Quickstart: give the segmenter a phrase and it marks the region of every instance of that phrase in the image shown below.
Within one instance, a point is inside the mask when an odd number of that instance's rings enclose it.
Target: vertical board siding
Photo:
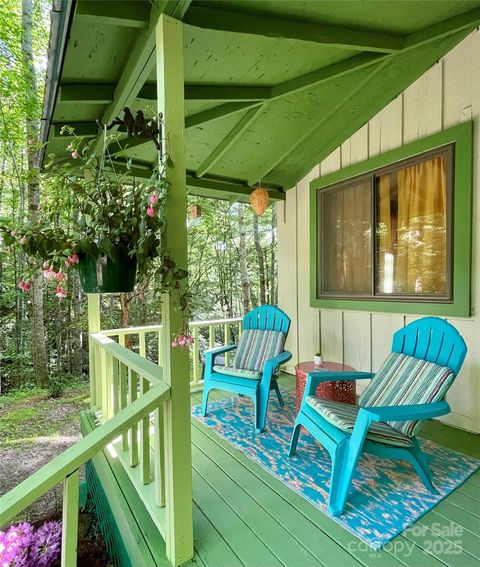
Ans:
[[[292,372],[297,361],[310,360],[316,349],[315,345],[320,343],[323,358],[353,365],[360,370],[378,370],[391,348],[392,334],[398,329],[421,316],[407,314],[395,314],[312,309],[309,305],[308,277],[309,271],[308,229],[309,209],[308,182],[318,175],[323,176],[468,120],[475,120],[474,147],[473,245],[472,318],[450,318],[466,341],[469,351],[460,375],[447,396],[453,412],[441,419],[447,423],[480,433],[480,301],[479,247],[480,239],[480,214],[479,210],[480,172],[480,31],[476,30],[468,37],[334,151],[292,190],[288,192],[286,204],[278,204],[279,282],[279,304],[292,318],[292,326],[287,347],[293,352],[293,358],[286,370]],[[366,385],[358,383],[357,392],[361,392]]]

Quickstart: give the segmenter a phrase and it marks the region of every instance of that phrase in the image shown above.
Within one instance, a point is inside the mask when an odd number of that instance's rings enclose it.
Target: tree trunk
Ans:
[[[28,217],[30,222],[37,222],[39,215],[40,185],[38,163],[39,130],[36,76],[33,57],[32,42],[32,0],[22,0],[22,51],[23,57],[26,103],[26,119],[28,178]],[[31,296],[31,327],[32,355],[37,386],[44,387],[48,385],[48,371],[46,351],[43,306],[43,279],[40,271],[33,281]]]
[[[250,283],[248,273],[247,260],[246,237],[245,212],[245,208],[243,203],[239,203],[238,208],[239,247],[239,256],[240,274],[242,293],[243,310],[245,314],[251,310]]]
[[[276,305],[277,303],[277,281],[276,258],[276,235],[277,213],[277,207],[275,203],[272,207],[271,228],[271,258],[270,262],[271,266],[270,294],[271,304]]]
[[[264,252],[260,242],[259,231],[259,224],[258,217],[254,212],[253,217],[254,243],[258,259],[259,273],[260,303],[262,305],[266,304],[266,286],[265,267]]]
[[[121,318],[122,328],[128,328],[130,321],[130,315],[131,301],[132,297],[130,293],[120,293]],[[125,346],[128,350],[132,348],[132,339],[131,335],[125,335]]]

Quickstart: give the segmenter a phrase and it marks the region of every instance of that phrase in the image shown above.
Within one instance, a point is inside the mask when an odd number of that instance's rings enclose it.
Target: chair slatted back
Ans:
[[[436,317],[426,317],[413,322],[396,332],[393,337],[392,352],[398,352],[444,366],[452,369],[455,374],[459,372],[467,352],[466,344],[455,327],[443,319]]]
[[[288,333],[291,321],[287,314],[277,307],[269,305],[263,305],[255,308],[246,315],[243,320],[243,329],[253,329],[275,331],[280,331],[287,335]]]

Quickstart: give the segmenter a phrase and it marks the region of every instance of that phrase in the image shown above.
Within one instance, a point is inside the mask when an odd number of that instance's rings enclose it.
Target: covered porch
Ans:
[[[373,137],[349,139],[480,24],[479,2],[458,3],[402,2],[176,2],[56,2],[43,131],[48,150],[61,156],[65,143],[62,126],[74,126],[78,135],[95,140],[95,152],[102,152],[102,136],[95,119],[109,125],[127,106],[134,113],[163,116],[167,162],[166,176],[171,185],[166,211],[166,238],[174,261],[186,268],[186,194],[247,202],[254,187],[265,187],[278,209],[280,242],[280,307],[290,314],[294,323],[287,346],[295,355],[278,380],[286,390],[294,391],[294,364],[312,356],[319,345],[331,358],[362,370],[373,371],[390,344],[392,332],[407,322],[409,309],[373,332],[373,318],[391,315],[369,315],[369,355],[347,330],[347,320],[356,321],[358,334],[364,313],[309,303],[308,228],[313,216],[306,197],[309,181],[319,176],[319,163],[328,163],[347,140],[367,148]],[[211,347],[232,342],[241,332],[241,319],[190,322],[194,342],[190,355],[171,346],[171,337],[182,324],[175,294],[164,297],[160,326],[102,330],[98,294],[88,296],[91,410],[82,416],[83,440],[4,497],[9,518],[57,482],[64,482],[64,532],[62,565],[75,566],[79,467],[87,463],[87,479],[114,562],[121,566],[198,564],[205,567],[309,566],[461,566],[480,561],[479,472],[381,550],[376,552],[192,416],[189,407],[201,403],[202,377],[199,335]],[[151,140],[127,136],[120,126],[120,144],[109,149],[119,169],[130,163],[134,177],[149,178],[159,155]],[[431,421],[423,431],[424,437],[475,457],[480,457],[476,435]],[[157,345],[157,359],[148,359],[147,338],[151,333]],[[136,353],[125,347],[125,335],[138,335]],[[478,351],[474,349],[473,367],[478,369]],[[224,394],[212,393],[212,399],[221,400]]]

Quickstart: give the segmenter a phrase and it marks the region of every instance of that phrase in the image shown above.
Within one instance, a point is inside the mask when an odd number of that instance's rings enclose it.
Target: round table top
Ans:
[[[318,370],[324,369],[329,371],[344,372],[354,372],[357,370],[353,367],[345,364],[331,361],[323,361],[322,366],[316,366],[312,360],[307,362],[301,362],[295,366],[295,370],[306,374],[313,371]]]

